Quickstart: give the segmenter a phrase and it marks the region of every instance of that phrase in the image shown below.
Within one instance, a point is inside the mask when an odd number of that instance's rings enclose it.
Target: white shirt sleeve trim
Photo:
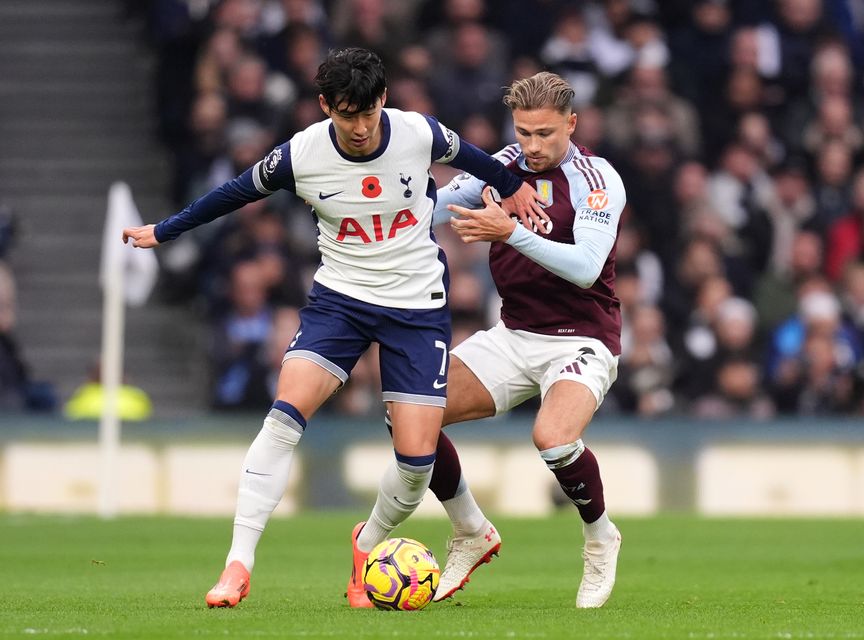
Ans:
[[[261,167],[263,160],[255,164],[252,171],[252,175],[253,183],[256,189],[261,193],[267,195],[274,193],[274,192],[267,189],[263,184],[260,179],[260,175]]]

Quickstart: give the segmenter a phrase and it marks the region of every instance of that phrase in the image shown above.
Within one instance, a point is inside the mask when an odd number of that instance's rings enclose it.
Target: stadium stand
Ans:
[[[252,164],[275,144],[322,117],[310,80],[329,47],[365,46],[377,49],[389,66],[390,105],[432,113],[490,152],[511,141],[499,86],[546,67],[565,76],[577,89],[577,140],[613,161],[624,177],[629,204],[619,241],[618,272],[625,324],[620,379],[601,410],[616,415],[762,418],[780,414],[859,415],[864,413],[864,232],[864,9],[851,0],[780,0],[758,3],[741,0],[500,0],[156,0],[112,3],[7,0],[0,8],[0,134],[0,185],[25,221],[14,265],[19,280],[22,346],[41,377],[51,377],[65,394],[78,382],[97,349],[99,294],[92,286],[107,184],[114,177],[131,182],[146,220],[155,221]],[[314,247],[295,238],[310,238],[308,208],[288,194],[281,194],[158,251],[166,271],[158,299],[129,318],[128,374],[152,395],[158,412],[189,408],[242,409],[258,405],[269,391],[280,345],[290,332],[317,258]],[[491,322],[498,306],[482,247],[465,247],[444,229],[437,234],[450,259],[456,340]],[[265,326],[252,344],[231,347],[216,338],[239,313],[230,283],[248,276],[253,262],[267,286],[256,312]],[[371,416],[379,412],[374,361],[364,361],[356,378],[328,408],[337,415]],[[56,326],[56,308],[64,308],[64,330]]]
[[[152,106],[152,55],[141,42],[139,25],[124,21],[121,4],[92,0],[70,3],[54,0],[11,0],[0,5],[0,191],[16,212],[21,224],[10,260],[18,278],[19,302],[18,334],[24,355],[36,377],[53,381],[64,400],[86,376],[88,368],[99,357],[102,301],[97,281],[108,186],[115,180],[129,181],[143,216],[156,217],[167,209],[166,192],[169,176],[164,155],[153,135],[155,128]],[[172,413],[201,406],[202,393],[196,390],[205,367],[195,318],[185,310],[157,305],[131,313],[127,320],[126,369],[128,377],[146,386],[155,403]]]

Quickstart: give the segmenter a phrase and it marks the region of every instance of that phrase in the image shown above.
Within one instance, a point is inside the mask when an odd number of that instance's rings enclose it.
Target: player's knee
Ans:
[[[538,451],[542,451],[553,448],[566,445],[578,440],[578,436],[564,432],[535,430],[532,435],[533,442]]]
[[[587,426],[587,420],[584,424],[581,420],[567,420],[563,419],[551,421],[540,416],[532,431],[532,438],[536,448],[540,451],[572,443],[580,439]]]

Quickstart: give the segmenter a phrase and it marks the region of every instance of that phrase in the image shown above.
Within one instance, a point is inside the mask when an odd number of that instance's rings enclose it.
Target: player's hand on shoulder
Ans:
[[[138,248],[151,248],[160,244],[155,237],[155,223],[142,226],[130,227],[123,229],[123,240],[124,244],[132,240],[132,246]]]
[[[544,234],[549,232],[547,225],[549,218],[540,204],[547,204],[545,200],[530,184],[523,182],[519,190],[507,198],[502,199],[502,205],[507,212],[517,215],[523,226],[530,230],[538,229]]]

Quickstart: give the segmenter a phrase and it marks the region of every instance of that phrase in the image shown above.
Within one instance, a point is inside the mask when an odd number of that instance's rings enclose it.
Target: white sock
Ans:
[[[234,524],[233,531],[232,544],[225,562],[226,567],[232,562],[236,560],[241,562],[251,574],[254,567],[255,556],[254,552],[264,530],[255,529],[239,524]]]
[[[392,531],[412,513],[421,502],[430,483],[434,461],[433,453],[428,464],[413,465],[406,462],[395,460],[389,465],[379,485],[378,497],[368,520],[357,539],[357,548],[366,553],[388,537]]]
[[[485,516],[477,504],[463,477],[460,477],[460,481],[456,496],[441,503],[448,515],[453,526],[454,537],[473,536],[480,532],[487,520]]]
[[[287,488],[293,452],[302,435],[302,426],[284,413],[272,408],[261,430],[250,447],[244,460],[240,479],[232,545],[226,560],[226,566],[237,559],[251,572],[254,566],[255,549],[272,512],[278,504]]]
[[[602,515],[593,523],[587,523],[583,522],[583,534],[586,541],[591,541],[606,542],[615,536],[616,528],[609,518],[605,510]]]

